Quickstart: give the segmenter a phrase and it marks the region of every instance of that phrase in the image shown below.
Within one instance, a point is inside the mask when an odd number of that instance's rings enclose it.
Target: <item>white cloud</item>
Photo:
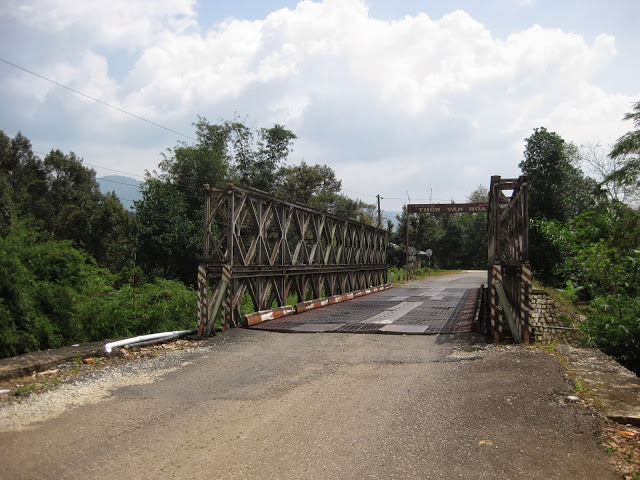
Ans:
[[[104,46],[134,48],[150,44],[158,32],[165,30],[183,32],[195,26],[194,0],[111,0],[107,2],[100,0],[69,1],[65,0],[7,0],[0,9],[0,16],[12,17],[27,25],[43,31],[55,33],[76,29],[85,33],[82,38],[88,45],[99,44]]]
[[[256,123],[275,122],[287,124],[299,135],[294,158],[331,165],[353,190],[364,189],[371,193],[425,189],[426,183],[441,191],[442,197],[464,198],[456,189],[469,193],[483,177],[516,175],[525,139],[537,126],[544,126],[577,143],[614,139],[630,127],[619,120],[635,98],[606,91],[590,82],[594,74],[601,71],[617,53],[616,38],[602,33],[592,41],[578,34],[535,25],[499,40],[481,23],[460,9],[437,19],[423,13],[389,22],[372,18],[364,0],[301,1],[295,9],[281,9],[258,21],[228,19],[207,31],[198,26],[193,1],[92,1],[83,2],[11,0],[0,13],[41,32],[51,31],[53,43],[63,34],[86,46],[79,62],[63,56],[51,59],[41,72],[60,82],[132,112],[187,133],[198,113],[212,119],[248,114]],[[70,127],[79,135],[86,131],[91,141],[100,142],[100,131],[106,142],[123,137],[130,144],[118,146],[119,159],[140,151],[140,141],[150,145],[149,156],[175,143],[176,137],[149,133],[149,126],[80,99],[52,104],[58,88],[25,74],[0,79],[4,99],[33,97],[39,106],[22,107],[25,112],[44,114],[46,109],[62,108],[78,122]],[[111,52],[131,49],[130,66],[116,81],[111,71],[118,58]]]

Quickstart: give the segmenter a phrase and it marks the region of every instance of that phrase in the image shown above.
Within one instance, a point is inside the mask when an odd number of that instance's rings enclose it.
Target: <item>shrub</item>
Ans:
[[[106,295],[89,299],[77,306],[75,316],[82,329],[84,341],[99,340],[117,337],[123,337],[160,332],[195,328],[197,298],[196,292],[177,281],[159,279],[152,283],[143,285],[135,290],[126,285]]]
[[[585,331],[587,345],[599,348],[604,352],[613,357],[623,365],[636,373],[640,373],[640,299],[636,297],[630,297],[618,294],[605,297],[596,298],[592,303],[594,311],[581,326]]]
[[[174,330],[194,328],[196,316],[196,293],[180,282],[160,279],[133,289],[127,285],[114,289],[117,277],[97,265],[91,257],[74,247],[67,241],[57,241],[42,237],[26,227],[19,225],[12,228],[5,237],[0,237],[0,358],[42,349],[53,348],[85,341],[98,341],[110,338]]]

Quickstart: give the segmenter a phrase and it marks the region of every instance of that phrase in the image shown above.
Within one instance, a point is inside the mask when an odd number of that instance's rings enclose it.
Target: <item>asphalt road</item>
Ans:
[[[526,347],[494,347],[471,335],[415,336],[329,333],[303,334],[234,330],[212,339],[207,346],[103,370],[14,407],[0,409],[0,478],[155,479],[309,479],[614,479],[606,454],[598,444],[595,419],[581,404],[569,401],[570,386],[554,357]]]

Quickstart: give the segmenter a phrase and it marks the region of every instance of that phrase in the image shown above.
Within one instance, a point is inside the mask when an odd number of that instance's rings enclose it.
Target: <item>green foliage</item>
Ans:
[[[585,177],[580,169],[573,166],[571,161],[573,146],[566,144],[564,140],[554,132],[549,132],[543,127],[534,129],[533,134],[525,140],[526,144],[524,159],[519,165],[523,172],[529,176],[528,182],[529,190],[529,217],[534,218],[543,218],[564,221],[594,205],[594,192],[596,185],[594,181]]]
[[[203,251],[202,219],[204,215],[202,201],[196,210],[190,209],[188,195],[176,184],[148,178],[144,185],[142,201],[136,202],[137,236],[137,258],[139,263],[150,277],[158,277],[181,280],[186,284],[195,283],[195,273]]]
[[[524,159],[519,165],[524,174],[528,175],[528,198],[529,217],[535,220],[544,219],[565,222],[579,213],[595,206],[595,200],[601,197],[601,193],[595,181],[584,176],[581,170],[572,165],[572,161],[577,155],[577,149],[571,144],[566,144],[564,140],[554,132],[549,132],[543,127],[534,129],[533,134],[525,140],[526,144]],[[529,236],[529,257],[538,278],[551,285],[558,285],[563,282],[554,272],[555,265],[562,260],[562,256],[556,247],[534,229]]]
[[[626,113],[623,119],[626,120],[632,120],[634,124],[635,130],[628,132],[617,140],[610,154],[610,156],[614,158],[619,156],[631,154],[640,154],[640,102],[636,102],[633,106],[633,112]]]
[[[329,167],[325,165],[316,165],[310,166],[303,161],[300,165],[288,167],[284,167],[280,170],[278,184],[276,193],[279,197],[325,210],[330,210],[341,187],[341,182],[336,179],[335,172]]]
[[[617,140],[609,154],[612,159],[623,159],[623,166],[616,171],[611,173],[605,180],[618,182],[628,187],[632,187],[637,194],[640,189],[640,102],[636,102],[633,106],[633,112],[626,113],[623,120],[632,120],[634,124],[635,130],[628,132]]]
[[[430,248],[433,253],[431,260],[432,266],[447,269],[474,268],[486,269],[487,259],[487,217],[485,213],[466,213],[437,216],[426,214],[407,215],[405,207],[402,214],[397,216],[398,226],[391,239],[392,244],[387,251],[388,265],[401,266],[406,265],[406,243],[407,227],[409,231],[409,245],[415,247],[419,251],[425,251]],[[478,189],[475,193],[479,191],[477,198],[481,201],[482,189]]]
[[[585,299],[617,293],[636,294],[640,289],[640,247],[638,239],[640,235],[640,213],[622,204],[617,204],[608,207],[604,206],[582,213],[566,223],[550,220],[542,220],[535,223],[536,229],[560,254],[561,260],[554,265],[552,274],[556,277],[564,280],[565,284],[571,283],[576,294]]]
[[[29,223],[33,229],[39,232],[52,234],[56,240],[71,240],[74,246],[83,250],[98,261],[100,265],[114,269],[125,261],[122,257],[122,249],[113,247],[127,240],[131,223],[129,216],[115,196],[100,194],[94,171],[82,165],[82,160],[72,152],[67,155],[58,150],[53,150],[42,160],[33,154],[29,140],[20,133],[11,139],[0,131],[0,202],[0,215],[3,219],[1,234],[6,235],[10,225],[20,221]]]
[[[162,179],[179,185],[192,193],[201,189],[203,184],[222,185],[226,182],[238,183],[272,193],[276,191],[278,172],[292,150],[292,142],[297,138],[295,134],[281,125],[276,124],[272,127],[256,129],[247,126],[238,118],[218,124],[210,124],[205,117],[200,117],[195,124],[197,140],[196,144],[191,146],[181,143],[167,154],[159,166],[164,173]]]
[[[126,285],[101,297],[95,297],[80,304],[76,307],[75,317],[84,335],[83,340],[103,339],[117,337],[124,337],[166,331],[189,329],[195,327],[196,309],[196,293],[180,282],[157,278],[156,282],[145,284],[136,289]]]
[[[70,241],[57,241],[18,224],[4,237],[0,237],[0,358],[42,349],[53,348],[83,341],[93,341],[113,337],[187,328],[194,325],[196,314],[196,293],[178,282],[163,280],[143,285],[135,291],[128,285],[114,291],[115,275],[100,267],[85,253],[73,247]]]
[[[640,298],[617,294],[599,298],[593,301],[594,311],[582,325],[587,337],[587,344],[598,348],[617,359],[623,365],[636,372],[640,372]]]
[[[87,255],[72,247],[70,241],[58,241],[39,237],[37,233],[18,224],[6,237],[0,238],[0,356],[8,356],[38,349],[51,348],[75,342],[82,335],[72,312],[75,305],[91,297],[109,290],[112,278],[107,271],[97,266]]]
[[[566,282],[565,291],[574,299],[589,300],[592,308],[582,326],[587,335],[587,344],[599,348],[636,372],[640,371],[640,269],[640,212],[620,203],[616,203],[584,212],[565,223],[551,220],[544,220],[536,223],[538,232],[559,250],[562,259],[555,267],[554,274]]]

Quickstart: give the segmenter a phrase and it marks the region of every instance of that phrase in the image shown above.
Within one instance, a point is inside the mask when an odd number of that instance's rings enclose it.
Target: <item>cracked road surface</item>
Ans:
[[[595,419],[582,404],[569,402],[570,387],[555,358],[532,348],[488,345],[471,334],[425,336],[419,335],[294,334],[234,329],[207,342],[207,346],[109,368],[31,398],[23,404],[0,408],[0,478],[135,479],[193,478],[222,479],[460,479],[615,479],[606,454],[599,445]]]

